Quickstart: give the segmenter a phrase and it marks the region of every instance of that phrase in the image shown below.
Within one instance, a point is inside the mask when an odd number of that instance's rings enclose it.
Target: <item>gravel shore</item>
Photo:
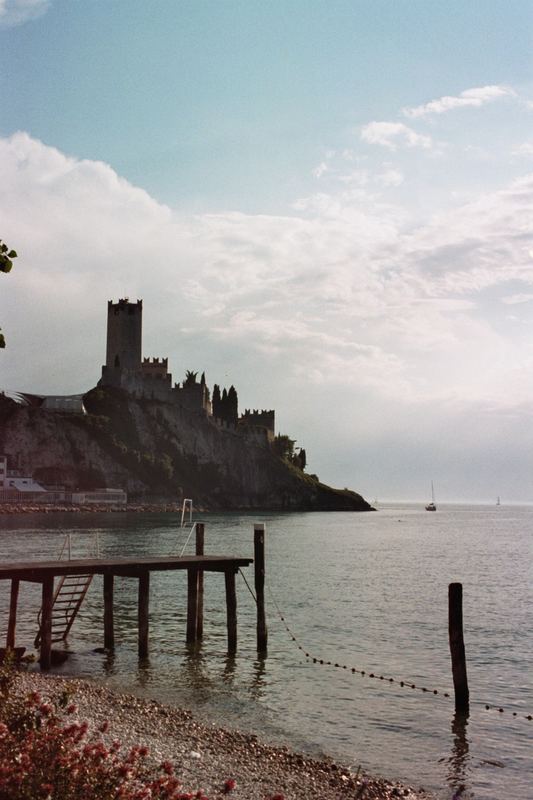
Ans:
[[[157,765],[167,759],[173,762],[182,785],[190,790],[202,788],[209,798],[222,797],[224,781],[231,778],[237,783],[231,794],[236,800],[266,800],[278,796],[288,800],[363,798],[367,800],[390,800],[401,796],[410,800],[430,800],[431,796],[422,789],[415,790],[400,784],[360,774],[356,775],[334,761],[318,761],[293,752],[285,747],[276,747],[262,742],[257,736],[200,722],[188,711],[130,695],[117,693],[91,682],[32,673],[19,673],[15,690],[24,695],[33,690],[39,691],[43,697],[52,700],[68,688],[78,708],[77,716],[80,721],[87,721],[92,729],[106,721],[110,722],[110,731],[104,738],[121,740],[124,750],[136,744],[149,747],[151,757]]]

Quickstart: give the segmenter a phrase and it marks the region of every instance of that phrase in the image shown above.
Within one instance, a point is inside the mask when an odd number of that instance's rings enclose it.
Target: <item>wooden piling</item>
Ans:
[[[51,666],[52,625],[53,591],[54,593],[54,577],[46,575],[42,581],[42,599],[41,622],[40,661],[41,670],[48,670]]]
[[[103,579],[104,611],[104,647],[109,650],[114,649],[114,610],[113,606],[114,592],[114,574],[104,574]]]
[[[265,525],[257,522],[254,526],[254,571],[255,589],[257,609],[257,649],[259,654],[266,654],[267,650],[268,636],[266,621],[264,592],[265,572]]]
[[[6,648],[12,650],[15,648],[16,632],[16,623],[19,588],[20,581],[17,579],[11,579],[10,605],[6,643]]]
[[[235,572],[229,568],[225,573],[226,604],[227,610],[227,624],[228,646],[228,653],[232,654],[236,652],[237,648],[237,604],[235,578]]]
[[[187,617],[186,644],[192,644],[196,642],[197,638],[198,604],[198,570],[191,568],[187,570]]]
[[[197,611],[196,634],[197,641],[203,639],[203,612],[204,590],[204,574],[203,570],[198,570],[197,575]],[[203,556],[204,554],[204,524],[198,522],[196,525],[196,555]]]
[[[150,575],[150,571],[143,571],[139,576],[138,599],[138,653],[140,658],[147,658],[149,650],[148,642],[149,626],[149,595]]]
[[[449,638],[455,697],[455,707],[457,712],[468,713],[469,707],[469,695],[463,629],[463,613],[462,604],[463,588],[461,583],[450,583],[449,588]]]

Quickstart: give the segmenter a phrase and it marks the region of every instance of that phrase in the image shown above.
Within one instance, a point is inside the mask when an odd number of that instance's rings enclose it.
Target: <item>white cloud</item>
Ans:
[[[519,146],[513,150],[512,155],[520,157],[524,157],[528,158],[533,157],[533,141],[526,141]]]
[[[0,27],[13,27],[24,23],[32,19],[39,17],[47,11],[50,5],[50,0],[0,0]]]
[[[404,181],[404,175],[399,169],[390,168],[376,175],[376,181],[380,184],[386,187],[392,187],[401,185]]]
[[[444,96],[437,99],[416,107],[409,107],[402,109],[402,113],[409,118],[418,118],[434,114],[442,114],[452,110],[468,107],[480,107],[490,102],[506,97],[516,97],[516,92],[508,86],[488,85],[481,87],[473,88],[465,90],[457,96]]]
[[[431,137],[416,133],[414,130],[403,123],[397,122],[378,122],[374,121],[365,125],[361,131],[361,139],[371,144],[377,144],[385,147],[393,151],[397,150],[399,146],[414,147],[419,147],[425,149],[430,149],[432,145]]]
[[[515,305],[527,303],[533,301],[533,293],[521,293],[503,297],[502,298],[502,302],[507,305]]]
[[[418,432],[418,416],[438,407],[443,426],[455,413],[464,420],[463,432],[478,422],[481,407],[488,431],[499,413],[516,414],[518,431],[524,427],[522,408],[533,407],[533,345],[526,327],[505,321],[505,309],[532,294],[533,175],[510,182],[508,186],[415,224],[402,207],[369,193],[366,186],[339,185],[337,190],[302,198],[288,215],[229,213],[185,216],[161,204],[101,162],[74,159],[21,133],[0,141],[0,212],[3,238],[20,253],[17,264],[3,285],[1,322],[9,346],[2,354],[4,387],[32,391],[77,392],[95,384],[104,355],[106,302],[121,296],[144,298],[144,354],[168,356],[177,381],[187,368],[206,370],[209,382],[236,383],[242,403],[277,407],[285,428],[311,450],[316,428],[316,407],[333,410],[328,426],[331,443],[347,448],[347,425],[361,437],[369,426],[386,432],[403,425],[407,439]],[[399,180],[391,161],[383,163],[369,185],[382,178],[382,192]],[[491,310],[502,308],[496,324],[484,310],[485,295],[491,296]],[[305,424],[296,394],[308,403],[310,424]]]
[[[326,173],[329,169],[329,168],[328,164],[324,161],[323,161],[313,169],[312,173],[315,178],[320,179],[324,173]]]

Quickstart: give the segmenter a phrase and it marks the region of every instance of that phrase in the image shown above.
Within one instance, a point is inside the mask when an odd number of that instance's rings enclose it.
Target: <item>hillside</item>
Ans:
[[[325,485],[279,457],[266,444],[244,436],[235,429],[221,427],[199,410],[193,410],[152,399],[136,399],[121,389],[103,387],[90,390],[83,398],[88,415],[69,414],[22,406],[5,397],[0,396],[0,449],[39,481],[48,484],[61,484],[71,488],[121,487],[127,490],[130,500],[167,502],[185,497],[194,498],[195,505],[211,509],[369,510],[370,506],[359,494],[346,490],[337,490]]]

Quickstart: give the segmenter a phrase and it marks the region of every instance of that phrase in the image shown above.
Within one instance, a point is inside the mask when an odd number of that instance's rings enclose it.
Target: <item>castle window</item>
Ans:
[[[114,362],[114,366],[116,367],[120,367],[120,361],[118,353],[115,357]]]

